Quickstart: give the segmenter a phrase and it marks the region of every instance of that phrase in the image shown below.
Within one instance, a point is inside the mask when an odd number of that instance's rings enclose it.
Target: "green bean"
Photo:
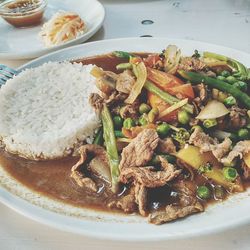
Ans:
[[[97,133],[93,142],[93,144],[99,145],[103,145],[103,128],[102,127],[100,128],[99,129]]]
[[[218,90],[224,91],[232,95],[249,109],[250,109],[250,96],[248,96],[248,95],[237,88],[223,81],[213,78],[209,77],[199,73],[192,72],[188,72],[181,70],[180,69],[179,73],[182,77],[192,82],[193,83],[199,83],[203,82],[207,85],[213,88],[220,89]]]
[[[119,158],[116,144],[116,140],[114,131],[114,127],[111,115],[109,110],[107,106],[105,105],[104,104],[101,114],[102,121],[103,127],[103,135],[106,146],[107,153],[109,161],[112,180],[112,190],[115,194],[118,190],[119,184]]]
[[[127,52],[123,51],[115,51],[111,53],[113,54],[113,55],[119,58],[123,58],[128,59],[131,57],[135,57],[135,56]]]
[[[130,63],[121,63],[117,65],[116,68],[118,70],[132,69],[132,64]]]
[[[147,80],[144,85],[144,86],[148,91],[153,93],[154,94],[158,96],[166,102],[172,105],[180,101],[179,99],[163,91],[154,84],[151,82]],[[193,114],[193,105],[187,104],[184,107],[183,105],[183,109],[189,113]]]

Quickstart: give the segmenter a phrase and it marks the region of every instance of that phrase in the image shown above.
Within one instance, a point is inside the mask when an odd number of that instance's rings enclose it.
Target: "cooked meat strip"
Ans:
[[[136,183],[135,186],[135,200],[138,205],[138,208],[139,212],[142,216],[146,216],[147,212],[147,191],[146,187],[138,183]]]
[[[243,176],[244,179],[249,180],[250,178],[250,168],[243,162],[242,162]]]
[[[103,92],[105,94],[109,96],[115,89],[117,78],[118,80],[118,75],[116,73],[109,71],[103,71],[103,75],[100,77],[96,79],[96,84],[97,88]]]
[[[208,135],[198,129],[195,129],[193,133],[191,135],[189,140],[189,144],[192,144],[200,148],[201,153],[211,151],[216,158],[220,161],[222,157],[228,153],[231,147],[232,141],[228,138],[227,138],[221,143],[220,144],[216,138],[212,138]]]
[[[101,157],[102,164],[103,163],[104,163],[108,164],[108,160],[107,157],[106,152],[103,147],[97,145],[91,144],[82,145],[79,149],[80,156],[80,160],[72,167],[70,176],[73,178],[80,187],[84,187],[90,191],[92,191],[96,192],[97,190],[97,186],[95,182],[90,178],[85,176],[82,170],[82,168],[90,153],[91,154]]]
[[[148,218],[149,222],[154,224],[158,225],[171,221],[175,220],[179,218],[182,218],[194,213],[201,212],[203,211],[203,207],[200,202],[197,201],[194,205],[192,205],[184,207],[176,206],[171,204],[171,205],[166,206],[165,210],[161,211],[156,211],[150,214]]]
[[[246,109],[242,109],[236,106],[232,106],[229,110],[230,110],[229,116],[230,118],[228,126],[236,129],[244,127],[247,123],[247,111]]]
[[[160,153],[165,153],[167,154],[176,153],[176,147],[174,143],[173,142],[172,138],[168,138],[164,139],[160,139],[159,142],[157,149]]]
[[[138,111],[139,107],[139,103],[137,100],[132,104],[128,104],[122,107],[120,111],[120,114],[123,119],[125,119],[129,117],[135,119],[137,119],[139,114]]]
[[[129,145],[124,148],[121,155],[121,160],[119,166],[120,170],[131,167],[136,167],[145,166],[148,161],[152,158],[154,151],[158,145],[159,139],[157,132],[153,129],[144,129],[142,132],[137,135],[137,137],[132,140],[129,144]]]
[[[115,90],[116,91],[114,91],[108,96],[109,97],[105,99],[105,102],[110,105],[115,105],[115,104],[123,102],[127,97],[127,95],[123,93],[119,92]]]
[[[127,213],[132,213],[137,211],[137,205],[135,199],[135,188],[133,187],[131,187],[129,193],[123,196],[118,200],[115,200],[108,204],[108,207],[111,208],[117,208],[122,210]]]
[[[187,71],[201,71],[205,69],[206,68],[206,64],[197,58],[191,57],[182,57],[180,63],[178,67],[178,69],[181,69]]]
[[[153,188],[163,186],[168,182],[172,180],[178,176],[180,174],[181,170],[176,170],[174,166],[166,161],[164,158],[160,157],[161,164],[163,169],[159,171],[155,171],[154,167],[136,167],[122,168],[120,175],[120,181],[123,183],[128,183],[132,181],[136,183],[138,183],[146,187]]]
[[[129,70],[125,70],[125,71],[118,75],[118,78],[116,84],[116,89],[120,92],[127,94],[129,94],[135,82],[135,79],[131,71]]]
[[[237,143],[229,153],[228,155],[221,159],[221,162],[225,164],[227,163],[231,163],[236,157],[240,157],[241,160],[243,156],[249,152],[250,152],[250,140],[244,140],[246,141],[241,141]]]
[[[104,100],[100,95],[96,93],[92,93],[89,98],[89,102],[92,107],[93,107],[95,111],[100,112],[102,108],[104,101]]]
[[[197,85],[196,84],[193,88],[195,93],[196,98],[193,100],[197,105],[199,107],[203,106],[206,102],[208,98],[208,90],[206,86],[202,83],[201,83]]]
[[[191,214],[204,211],[204,209],[201,203],[197,200],[195,192],[195,187],[193,183],[189,181],[186,181],[182,180],[180,181],[179,181],[173,185],[173,189],[178,193],[179,203],[178,205],[172,205],[174,204],[168,205],[166,206],[165,210],[157,211],[154,212],[149,215],[149,222],[150,222],[157,225],[190,215]]]

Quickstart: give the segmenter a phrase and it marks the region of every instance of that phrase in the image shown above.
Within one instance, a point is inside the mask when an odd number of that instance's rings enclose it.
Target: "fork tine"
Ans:
[[[7,82],[5,81],[4,80],[0,78],[0,86],[1,86],[3,85]]]
[[[1,75],[0,78],[2,80],[6,82],[6,81],[10,79],[11,78],[6,77],[8,76]]]
[[[0,70],[3,70],[8,72],[14,75],[18,73],[17,71],[5,65],[1,64],[0,65]]]
[[[9,78],[13,78],[14,75],[6,71],[4,71],[0,70],[0,76],[5,76]]]

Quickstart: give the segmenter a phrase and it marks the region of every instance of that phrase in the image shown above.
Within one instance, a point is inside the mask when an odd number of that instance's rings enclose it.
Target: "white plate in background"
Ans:
[[[6,22],[0,17],[0,59],[23,59],[34,58],[48,53],[53,51],[77,44],[84,42],[92,36],[98,31],[102,24],[104,20],[105,15],[105,11],[103,5],[96,0],[52,0],[48,0],[48,4],[45,11],[43,21],[40,25],[34,27],[20,28],[16,28]],[[76,12],[86,22],[87,28],[87,32],[81,35],[75,39],[65,43],[61,45],[57,45],[50,48],[46,48],[42,42],[38,35],[44,22],[48,21],[58,10],[71,11]]]
[[[116,214],[108,213],[81,208],[77,208],[54,201],[40,195],[26,188],[10,177],[4,172],[0,165],[0,201],[22,214],[37,221],[54,227],[62,230],[99,238],[130,241],[154,241],[185,238],[207,234],[214,233],[245,224],[250,223],[249,203],[250,205],[250,189],[246,192],[234,195],[227,200],[221,203],[217,203],[209,206],[204,213],[195,214],[191,216],[169,223],[159,226],[148,224],[146,218],[140,217],[141,216]],[[250,67],[250,55],[246,53],[225,47],[195,41],[160,38],[127,38],[101,41],[88,43],[76,46],[52,53],[32,61],[20,68],[20,70],[40,65],[48,61],[58,61],[75,59],[88,56],[106,53],[115,50],[121,50],[135,52],[160,52],[170,44],[174,44],[181,48],[184,55],[192,55],[195,49],[199,51],[210,51],[226,55],[236,59]]]

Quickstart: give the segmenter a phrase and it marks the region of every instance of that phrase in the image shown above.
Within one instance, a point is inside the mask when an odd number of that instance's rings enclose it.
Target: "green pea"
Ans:
[[[207,187],[203,185],[201,187],[200,185],[197,189],[197,195],[200,199],[204,199],[205,200],[210,198],[211,194],[211,193],[208,187]]]
[[[225,77],[225,78],[230,76],[230,72],[226,70],[224,70],[219,74],[224,77]]]
[[[163,138],[167,136],[171,128],[170,128],[169,124],[165,123],[161,123],[163,124],[158,125],[156,129],[157,132],[159,136]]]
[[[224,167],[223,170],[223,175],[226,180],[231,181],[235,181],[236,177],[237,179],[238,174],[235,168],[229,167]]]
[[[244,140],[249,138],[249,133],[248,129],[244,128],[238,130],[237,134],[239,138],[239,139]]]
[[[113,119],[114,126],[116,129],[120,129],[123,125],[123,118],[122,120],[121,116],[114,116]]]
[[[142,103],[139,107],[139,113],[141,114],[148,113],[151,109],[152,108],[148,105],[144,103]]]
[[[234,83],[233,82],[233,86],[238,88],[239,89],[244,92],[247,91],[247,83],[246,83],[242,81],[238,81]]]
[[[178,112],[178,120],[181,124],[185,125],[189,123],[190,119],[190,115],[184,110],[182,110]]]
[[[135,126],[136,125],[135,121],[131,118],[126,118],[123,123],[123,127],[126,129],[129,129]]]
[[[226,81],[226,77],[220,75],[216,77],[218,78],[216,79],[218,79],[222,81]]]
[[[223,101],[225,105],[230,106],[231,106],[236,104],[236,99],[232,96],[227,97],[224,101]]]
[[[228,76],[226,79],[227,82],[231,84],[235,83],[236,81],[237,83],[237,79],[236,78],[232,76]]]
[[[203,121],[203,126],[208,129],[209,128],[211,128],[217,125],[217,123],[216,119],[207,119]]]

